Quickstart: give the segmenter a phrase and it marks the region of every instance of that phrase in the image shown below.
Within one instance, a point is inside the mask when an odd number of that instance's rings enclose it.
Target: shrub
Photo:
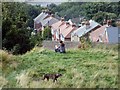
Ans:
[[[51,40],[52,36],[50,27],[46,27],[43,32],[43,39],[46,40]]]

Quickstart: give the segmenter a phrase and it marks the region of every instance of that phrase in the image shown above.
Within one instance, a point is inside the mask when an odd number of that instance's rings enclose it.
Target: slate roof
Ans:
[[[43,26],[45,26],[49,25],[50,26],[54,23],[58,22],[58,19],[55,18],[51,16],[47,13],[43,13],[43,12],[37,16],[34,20],[35,23],[39,23]]]
[[[106,31],[107,31],[108,38],[108,42],[111,43],[118,43],[118,37],[119,39],[118,34],[118,33],[120,29],[120,28],[116,27],[108,27]]]
[[[81,22],[80,19],[81,18],[71,18],[73,19],[69,19],[74,23],[79,24]]]
[[[43,13],[43,12],[39,14],[34,20],[34,22],[39,23],[46,17],[50,14],[46,13]]]
[[[76,34],[77,35],[80,37],[91,31],[93,29],[97,27],[97,26],[101,26],[101,25],[93,20],[91,20],[89,21],[90,25],[90,26],[87,30],[86,25],[84,25],[79,28],[72,33],[72,35]]]
[[[42,26],[46,26],[49,25],[50,26],[55,23],[59,21],[59,20],[55,18],[50,16],[50,17],[47,18],[42,20],[41,22]]]

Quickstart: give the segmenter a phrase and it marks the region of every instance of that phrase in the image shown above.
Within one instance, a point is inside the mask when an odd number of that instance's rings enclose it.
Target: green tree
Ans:
[[[46,40],[51,40],[52,36],[50,27],[45,27],[44,31],[43,32],[43,39]]]
[[[103,24],[103,20],[106,19],[116,19],[117,17],[117,15],[113,13],[101,12],[99,12],[95,14],[92,19],[93,19],[101,24]]]
[[[118,17],[120,13],[119,14],[120,7],[119,9],[120,5],[120,2],[78,2],[80,3],[76,2],[66,2],[68,3],[63,3],[57,6],[56,6],[52,4],[51,6],[51,10],[55,12],[58,12],[58,16],[59,15],[63,17],[65,16],[68,18],[64,18],[67,20],[74,17],[78,17],[80,16],[78,15],[83,16],[87,19],[91,19],[96,17],[96,15],[98,16],[98,23],[101,23],[104,18],[105,18],[104,16],[108,14],[109,17],[110,15],[110,18],[114,18]],[[96,20],[97,18],[95,19]]]
[[[40,13],[41,9],[41,7],[39,6],[34,6],[24,3],[15,2],[9,3],[11,2],[7,3],[9,2],[5,3],[2,3],[2,16],[3,14],[2,21],[2,34],[3,39],[2,44],[3,48],[5,48],[9,51],[12,51],[14,55],[15,54],[22,54],[26,52],[35,46],[36,43],[30,43],[32,42],[31,37],[31,30],[28,30],[27,27],[29,27],[33,28],[33,19]]]
[[[42,36],[42,32],[39,32],[35,35],[31,35],[30,40],[31,40],[30,44],[34,47],[34,45],[41,46],[42,46],[42,39],[43,41]]]

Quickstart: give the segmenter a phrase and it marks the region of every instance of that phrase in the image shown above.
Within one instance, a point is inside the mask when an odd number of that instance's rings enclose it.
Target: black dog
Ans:
[[[57,78],[63,75],[61,74],[45,74],[43,80],[47,79],[49,82],[49,79],[53,79],[53,82],[57,81]]]

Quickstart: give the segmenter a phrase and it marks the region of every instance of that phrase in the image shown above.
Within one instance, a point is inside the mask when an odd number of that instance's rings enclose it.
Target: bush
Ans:
[[[82,49],[90,48],[92,44],[91,43],[90,39],[86,37],[81,37],[80,40],[80,45],[79,43],[78,48],[84,48]]]
[[[42,32],[37,32],[37,34],[36,35],[32,35],[30,38],[30,43],[32,46],[33,47],[36,45],[41,47],[42,45],[42,39],[43,41],[42,36]]]
[[[46,27],[43,32],[43,39],[46,40],[51,40],[52,36],[50,27]]]

